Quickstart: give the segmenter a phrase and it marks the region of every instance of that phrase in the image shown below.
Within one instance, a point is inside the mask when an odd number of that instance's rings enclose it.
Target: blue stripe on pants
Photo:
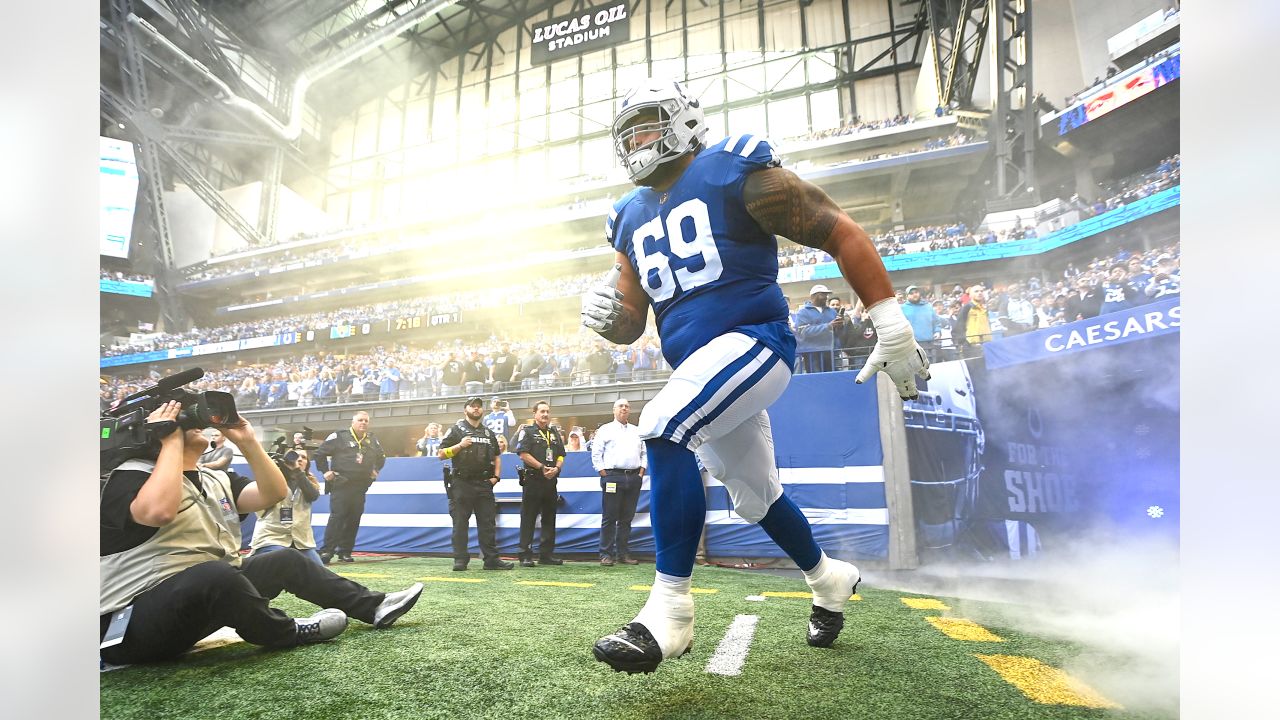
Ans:
[[[688,439],[693,437],[704,427],[716,419],[747,391],[756,385],[781,359],[776,355],[772,355],[768,360],[734,390],[713,410],[692,426],[679,442],[683,444],[687,444]]]
[[[768,352],[760,341],[755,341],[752,347],[736,360],[729,364],[712,378],[697,395],[668,422],[661,436],[665,438],[673,438],[679,427],[695,412],[704,405],[735,375],[763,352]]]

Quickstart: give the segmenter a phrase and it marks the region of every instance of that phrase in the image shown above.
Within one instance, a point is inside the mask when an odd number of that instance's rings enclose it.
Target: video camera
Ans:
[[[193,368],[163,379],[154,385],[128,396],[111,407],[100,417],[100,470],[106,472],[133,458],[155,459],[159,451],[159,438],[167,433],[160,422],[148,427],[147,417],[165,402],[178,401],[182,406],[176,421],[177,428],[181,431],[233,425],[240,421],[232,394],[219,391],[193,392],[180,387],[203,377],[204,371],[200,368]]]

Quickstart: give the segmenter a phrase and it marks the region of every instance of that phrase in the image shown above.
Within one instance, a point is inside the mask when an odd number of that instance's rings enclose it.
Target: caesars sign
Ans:
[[[535,23],[532,27],[531,64],[542,64],[610,46],[630,39],[628,3],[624,1],[608,5],[586,8],[581,12]]]

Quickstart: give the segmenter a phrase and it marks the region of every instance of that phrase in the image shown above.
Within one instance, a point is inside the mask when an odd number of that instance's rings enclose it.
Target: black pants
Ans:
[[[524,560],[533,558],[532,546],[535,521],[541,516],[541,530],[538,555],[543,558],[552,557],[556,542],[556,531],[555,522],[558,497],[555,480],[549,480],[542,476],[540,471],[529,469],[524,482],[521,506],[520,539],[520,558]]]
[[[365,505],[366,494],[371,482],[343,477],[331,490],[330,507],[330,514],[324,535],[324,543],[319,552],[328,554],[349,555],[354,548],[356,537]]]
[[[643,480],[639,475],[609,474],[601,478],[602,500],[602,517],[600,541],[600,554],[620,558],[629,556],[629,540],[631,529],[631,524],[635,514]],[[609,492],[605,486],[610,483],[615,483],[615,492]]]
[[[490,565],[499,561],[496,545],[496,502],[491,484],[485,479],[453,480],[451,487],[452,497],[449,502],[450,514],[453,522],[452,547],[455,561],[465,563],[470,559],[468,545],[468,522],[473,513],[476,518],[478,541],[485,564]]]
[[[133,600],[133,611],[122,643],[101,650],[101,657],[111,664],[126,664],[174,658],[223,625],[233,628],[247,643],[268,646],[290,646],[294,641],[297,628],[292,618],[269,605],[283,590],[320,607],[341,609],[351,617],[370,624],[386,594],[372,591],[318,565],[293,548],[247,558],[238,569],[223,561],[208,561],[177,573]],[[100,618],[100,639],[107,631],[111,613]]]

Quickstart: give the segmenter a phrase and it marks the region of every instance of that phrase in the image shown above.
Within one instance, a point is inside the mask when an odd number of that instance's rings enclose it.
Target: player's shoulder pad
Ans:
[[[616,248],[614,241],[614,225],[618,217],[625,207],[627,205],[633,201],[640,191],[639,186],[626,194],[613,204],[606,218],[605,227],[605,236],[607,244]]]
[[[738,162],[758,168],[775,167],[781,165],[781,160],[776,150],[770,141],[762,135],[744,133],[730,136],[712,146],[709,150],[715,152],[727,153],[733,156]]]

